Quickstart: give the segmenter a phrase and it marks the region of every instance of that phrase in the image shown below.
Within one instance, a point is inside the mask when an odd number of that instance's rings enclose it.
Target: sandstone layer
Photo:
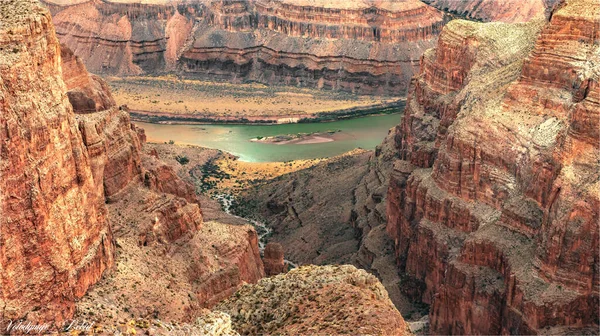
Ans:
[[[431,332],[442,334],[498,334],[577,333],[598,329],[598,247],[599,157],[597,126],[598,104],[598,74],[599,36],[596,28],[600,22],[600,4],[595,1],[580,0],[566,2],[552,13],[551,20],[540,29],[540,24],[479,24],[454,20],[443,31],[436,49],[427,51],[422,57],[420,74],[415,78],[403,120],[395,137],[400,160],[395,161],[387,195],[388,233],[393,237],[406,295],[431,305]]]
[[[353,335],[357,334],[390,335],[410,335],[407,324],[388,298],[387,293],[376,277],[349,265],[342,266],[306,266],[292,270],[286,274],[260,280],[257,284],[244,286],[229,299],[217,305],[216,309],[226,312],[231,316],[234,328],[243,335],[273,334],[284,335],[313,334]]]
[[[177,69],[179,74],[194,78],[239,82],[246,81],[332,89],[379,95],[402,95],[407,89],[409,80],[417,67],[420,54],[433,45],[446,20],[441,12],[417,0],[372,2],[368,1],[340,2],[315,1],[306,2],[272,0],[256,1],[251,0],[186,2],[89,1],[72,4],[54,0],[44,0],[52,11],[59,38],[82,58],[89,70],[96,73],[125,75],[155,73]]]
[[[180,6],[170,2],[147,3],[134,1],[122,2],[94,0],[90,1],[68,2],[52,0],[43,1],[51,10],[59,39],[74,51],[75,55],[81,57],[89,70],[95,73],[127,75],[158,72],[174,68],[176,60],[192,30],[194,18],[197,9],[196,5]]]
[[[84,295],[87,289],[101,277],[104,271],[113,264],[114,243],[101,193],[103,188],[94,179],[93,160],[87,151],[68,97],[61,71],[61,51],[53,26],[49,12],[34,1],[11,1],[0,2],[0,17],[4,17],[0,29],[0,102],[1,168],[0,172],[1,210],[0,237],[1,298],[2,315],[5,320],[27,317],[32,322],[64,321],[74,313],[74,300]]]
[[[242,1],[214,1],[207,4],[191,45],[180,57],[179,67],[184,75],[202,78],[219,78],[231,81],[251,80],[269,84],[281,84],[304,87],[313,87],[371,94],[389,94],[398,95],[405,92],[419,54],[433,44],[438,33],[445,22],[442,13],[420,2],[411,0],[399,2],[385,1],[381,3],[374,3],[358,1],[352,3],[340,2]]]

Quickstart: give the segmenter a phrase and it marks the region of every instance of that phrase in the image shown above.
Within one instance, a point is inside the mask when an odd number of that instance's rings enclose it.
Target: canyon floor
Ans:
[[[258,122],[266,120],[274,120],[278,122],[295,122],[303,118],[318,118],[321,113],[345,113],[369,114],[378,113],[376,109],[392,105],[403,98],[359,95],[343,92],[337,92],[287,86],[269,86],[258,83],[237,84],[177,78],[175,75],[158,76],[107,77],[117,104],[128,106],[134,118],[150,121],[163,121],[177,117],[221,121]]]

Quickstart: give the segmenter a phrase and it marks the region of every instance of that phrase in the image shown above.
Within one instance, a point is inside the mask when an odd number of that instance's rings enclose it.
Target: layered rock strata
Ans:
[[[64,321],[74,313],[74,301],[84,295],[87,289],[98,280],[113,263],[114,244],[103,200],[97,190],[101,189],[94,179],[93,158],[88,154],[69,100],[61,72],[61,52],[49,12],[34,1],[9,0],[0,3],[0,15],[3,19],[0,28],[0,132],[1,139],[0,200],[0,243],[3,247],[0,253],[1,312],[4,320],[15,320],[26,316],[32,322]]]
[[[568,1],[556,10],[535,41],[539,25],[534,22],[526,25],[482,24],[454,21],[446,27],[436,48],[423,54],[420,74],[415,78],[403,120],[396,137],[400,160],[395,161],[388,191],[388,233],[394,238],[400,270],[406,273],[403,283],[407,295],[430,304],[431,332],[443,334],[521,334],[581,332],[586,328],[598,329],[598,248],[599,153],[597,131],[592,120],[599,112],[597,59],[599,52],[599,35],[595,28],[600,22],[600,4],[594,1]]]
[[[144,132],[132,125],[126,110],[116,107],[104,81],[88,73],[80,60],[67,50],[62,50],[55,35],[49,12],[34,1],[10,1],[0,3],[0,16],[4,18],[0,32],[0,130],[1,138],[0,203],[1,207],[0,302],[5,323],[23,318],[27,323],[48,322],[50,330],[60,327],[63,321],[75,317],[108,325],[120,316],[146,317],[152,315],[162,315],[174,321],[193,322],[192,318],[205,314],[200,308],[210,306],[230,295],[242,284],[256,282],[264,273],[255,230],[236,219],[230,224],[222,212],[212,211],[206,223],[193,187],[179,178],[172,168],[157,159],[143,154]],[[176,301],[172,301],[175,292],[165,292],[171,285],[178,289]],[[173,263],[165,267],[165,255]],[[94,289],[85,294],[94,283]]]
[[[446,20],[441,12],[416,0],[390,1],[374,3],[367,1],[343,2],[317,2],[226,0],[199,2],[159,2],[153,3],[101,1],[90,1],[74,4],[67,4],[58,0],[44,0],[52,10],[60,39],[82,58],[91,72],[123,75],[149,73],[153,74],[177,68],[179,73],[194,78],[227,80],[235,82],[246,81],[333,89],[369,94],[383,94],[400,95],[406,91],[410,79],[418,65],[419,54],[433,45]]]
[[[306,87],[313,87],[372,94],[401,94],[406,91],[410,77],[416,66],[417,56],[434,43],[438,33],[445,22],[442,14],[418,1],[386,2],[376,4],[361,1],[349,3],[343,2],[328,3],[319,1],[307,3],[286,1],[213,1],[206,7],[204,17],[195,33],[193,43],[180,57],[180,69],[185,75],[202,78],[219,78],[231,81],[251,80],[269,84],[281,84]]]
[[[215,309],[223,311],[230,315],[235,329],[243,335],[268,334],[294,335],[301,334],[328,334],[343,335],[352,334],[411,335],[408,327],[389,299],[384,288],[374,276],[347,264],[343,266],[305,266],[292,270],[288,273],[260,280],[257,284],[244,286],[229,299],[217,305]]]
[[[91,161],[92,171],[96,184],[104,187],[97,189],[103,192],[102,196],[107,198],[121,190],[133,180],[141,178],[141,149],[140,136],[135,126],[131,123],[128,111],[117,106],[105,81],[99,77],[88,73],[86,68],[80,58],[74,55],[66,46],[61,45],[61,60],[62,76],[67,88],[67,94],[76,114],[76,119]]]
[[[72,3],[55,0],[45,0],[44,3],[52,10],[53,18],[60,40],[73,50],[76,55],[82,58],[89,70],[96,73],[127,75],[159,72],[166,69],[172,69],[193,27],[194,16],[198,9],[196,5],[179,5],[169,2],[146,3],[140,2],[101,1],[97,0]]]

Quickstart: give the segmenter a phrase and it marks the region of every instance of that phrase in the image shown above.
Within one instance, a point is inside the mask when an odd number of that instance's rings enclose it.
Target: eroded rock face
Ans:
[[[281,334],[285,335],[308,334],[361,334],[410,335],[408,327],[389,299],[386,291],[376,277],[349,265],[341,266],[305,266],[292,270],[288,273],[269,278],[261,279],[257,284],[244,286],[229,299],[217,305],[215,309],[230,314],[235,329],[242,334]]]
[[[388,232],[394,239],[400,269],[406,272],[407,295],[430,304],[431,331],[440,334],[519,334],[581,332],[583,328],[598,329],[598,258],[592,253],[598,249],[599,152],[596,126],[584,127],[581,120],[589,120],[599,112],[597,59],[599,52],[599,34],[591,28],[600,24],[600,3],[593,1],[568,1],[552,13],[551,19],[538,34],[539,24],[477,24],[458,20],[448,25],[442,34],[437,48],[424,54],[396,141],[401,160],[395,161],[388,191]]]
[[[171,2],[144,3],[135,1],[130,2],[96,1],[67,2],[54,0],[43,1],[51,10],[59,39],[72,49],[77,56],[81,57],[90,71],[96,73],[127,75],[141,74],[147,72],[154,73],[172,68],[192,29],[194,16],[197,10],[195,5],[179,6]]]
[[[67,88],[67,94],[76,114],[76,119],[91,161],[92,171],[96,184],[104,187],[97,189],[101,196],[107,198],[118,192],[126,186],[133,180],[141,178],[141,143],[144,139],[143,130],[139,131],[131,122],[128,111],[121,107],[117,107],[109,88],[105,81],[98,76],[89,74],[83,62],[77,57],[63,44],[61,48],[61,60],[62,76]]]
[[[106,110],[116,106],[116,104],[105,81],[99,77],[88,73],[85,66],[79,57],[75,56],[71,50],[65,45],[61,43],[61,62],[63,79],[67,87],[69,100],[75,113],[91,113]]]
[[[61,77],[60,48],[51,20],[50,13],[34,1],[9,0],[0,3],[0,15],[3,19],[0,29],[0,132],[1,139],[0,198],[0,243],[3,247],[0,253],[1,306],[3,318],[7,320],[27,317],[30,321],[59,322],[71,317],[74,312],[74,300],[83,296],[88,288],[100,279],[104,271],[113,264],[114,244],[103,200],[97,190],[103,188],[94,181],[92,158],[88,154],[67,94],[67,88]]]
[[[445,22],[442,14],[418,1],[410,1],[373,3],[360,1],[331,3],[319,1],[310,3],[287,1],[213,1],[206,6],[204,17],[195,33],[193,43],[180,57],[180,69],[185,75],[202,78],[219,78],[232,81],[251,80],[269,84],[279,84],[340,90],[373,94],[401,94],[405,92],[419,54],[433,44],[438,33]]]
[[[441,10],[468,18],[483,21],[521,22],[526,22],[534,18],[539,18],[547,14],[559,0],[471,0],[463,1],[441,0],[424,0],[424,2]]]
[[[283,248],[281,244],[275,243],[268,243],[265,247],[264,251],[263,262],[266,276],[271,276],[276,275],[281,273],[285,273],[286,269],[286,265],[284,259],[284,253]]]
[[[441,12],[416,0],[374,2],[366,1],[338,2],[330,3],[326,1],[309,2],[269,0],[261,1],[239,0],[220,0],[200,2],[158,2],[154,3],[99,1],[89,1],[73,4],[55,0],[44,0],[53,13],[58,35],[86,64],[89,70],[95,73],[127,75],[160,72],[177,68],[179,73],[194,78],[220,79],[236,82],[251,80],[269,84],[281,84],[378,94],[403,95],[416,68],[420,54],[435,44],[435,40],[446,20]]]

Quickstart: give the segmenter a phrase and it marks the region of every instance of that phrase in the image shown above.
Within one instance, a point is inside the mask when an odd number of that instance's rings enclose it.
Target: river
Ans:
[[[401,114],[376,115],[324,123],[280,124],[282,125],[183,125],[155,124],[136,122],[140,127],[144,128],[149,142],[167,142],[172,140],[178,143],[184,143],[222,150],[240,157],[240,160],[250,162],[268,162],[329,157],[344,153],[356,148],[373,149],[381,143],[390,128],[400,123]],[[289,134],[325,132],[330,131],[341,131],[335,134],[338,140],[330,142],[311,144],[279,144],[255,142],[249,140],[255,138]]]

